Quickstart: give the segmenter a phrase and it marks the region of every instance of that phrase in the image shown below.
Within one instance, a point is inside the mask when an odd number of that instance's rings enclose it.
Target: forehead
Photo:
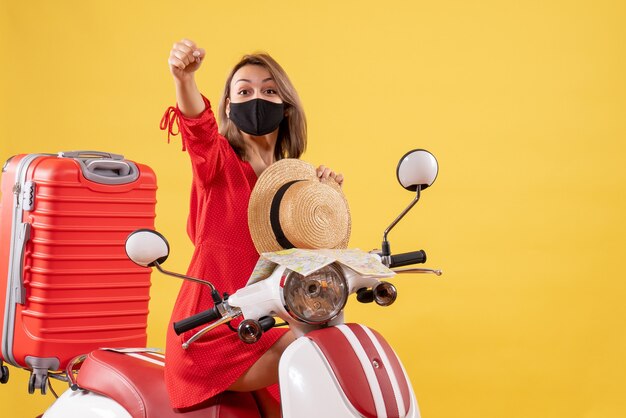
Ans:
[[[262,81],[272,77],[272,76],[268,69],[260,65],[248,64],[238,69],[233,76],[231,84],[235,84],[237,81],[242,79],[249,80],[252,82],[262,82]]]

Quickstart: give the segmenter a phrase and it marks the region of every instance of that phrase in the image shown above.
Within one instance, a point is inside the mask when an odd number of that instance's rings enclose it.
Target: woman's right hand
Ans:
[[[171,73],[177,81],[184,82],[193,79],[193,75],[196,70],[198,70],[205,56],[205,50],[196,46],[195,42],[187,39],[183,39],[179,42],[176,42],[171,49],[168,61]]]

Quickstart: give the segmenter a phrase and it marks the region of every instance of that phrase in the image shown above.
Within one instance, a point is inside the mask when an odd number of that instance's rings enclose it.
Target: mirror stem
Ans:
[[[382,256],[391,256],[389,241],[388,243],[387,236],[388,234],[395,225],[405,216],[408,211],[412,209],[415,204],[419,201],[420,197],[421,185],[417,185],[417,193],[414,199],[404,210],[390,225],[384,232],[383,240],[382,245]]]
[[[187,280],[201,284],[206,285],[207,285],[211,288],[212,292],[216,292],[214,285],[210,282],[203,280],[180,274],[168,271],[163,269],[157,261],[156,262],[155,260],[154,265],[161,273],[178,278],[185,280]]]

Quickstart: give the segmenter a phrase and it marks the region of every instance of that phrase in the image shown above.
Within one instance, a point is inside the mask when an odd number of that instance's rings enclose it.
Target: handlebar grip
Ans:
[[[418,264],[425,263],[427,258],[426,254],[424,250],[417,251],[398,254],[390,256],[390,263],[389,268],[398,267],[414,264]]]
[[[173,323],[173,328],[176,334],[179,335],[185,332],[195,328],[198,326],[206,324],[217,319],[221,317],[221,315],[217,309],[217,307],[214,307],[200,313]]]
[[[370,303],[374,301],[374,294],[372,290],[366,288],[362,288],[357,291],[357,300],[362,303]]]

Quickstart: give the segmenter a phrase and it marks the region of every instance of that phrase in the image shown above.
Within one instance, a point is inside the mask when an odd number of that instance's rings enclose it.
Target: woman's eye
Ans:
[[[237,94],[242,95],[246,95],[250,92],[249,91],[244,89],[237,92],[239,93]]]
[[[276,90],[272,89],[267,89],[266,92],[266,94],[277,94]]]

